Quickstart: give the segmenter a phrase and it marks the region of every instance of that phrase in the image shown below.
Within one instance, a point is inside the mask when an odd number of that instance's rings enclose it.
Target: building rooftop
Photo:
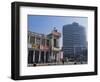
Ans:
[[[38,37],[47,37],[53,35],[60,37],[61,35],[60,31],[59,33],[58,31],[55,26],[54,29],[51,31],[52,32],[47,35],[40,33],[39,33],[28,31],[28,33],[34,36],[34,35]]]

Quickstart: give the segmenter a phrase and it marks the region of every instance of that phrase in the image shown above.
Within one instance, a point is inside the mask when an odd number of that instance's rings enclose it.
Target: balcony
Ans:
[[[53,50],[58,51],[60,51],[60,48],[58,48],[54,47]]]

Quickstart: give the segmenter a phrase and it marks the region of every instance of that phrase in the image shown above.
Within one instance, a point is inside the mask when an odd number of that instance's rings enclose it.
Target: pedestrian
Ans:
[[[64,59],[62,59],[62,63],[64,64]]]

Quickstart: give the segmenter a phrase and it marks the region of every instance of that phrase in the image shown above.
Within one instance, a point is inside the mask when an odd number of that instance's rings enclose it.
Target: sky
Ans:
[[[86,28],[88,28],[88,18],[86,17],[78,17],[72,16],[74,17],[70,16],[53,16],[39,15],[28,15],[28,30],[33,32],[45,34],[47,35],[48,34],[54,29],[55,26],[56,28],[59,32],[61,32],[62,35],[62,31],[63,25],[72,24],[73,22],[77,22],[78,23]],[[62,38],[61,36],[60,42],[60,46],[62,46]]]

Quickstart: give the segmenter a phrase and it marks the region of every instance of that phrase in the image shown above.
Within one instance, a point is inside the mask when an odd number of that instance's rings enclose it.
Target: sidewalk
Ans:
[[[64,64],[61,62],[55,62],[51,63],[39,63],[35,65],[38,66],[45,66],[58,65],[75,65],[84,64],[88,64],[86,62],[80,63],[82,62],[75,62],[77,63],[73,62],[64,62]],[[32,63],[30,66],[31,68],[31,66],[35,67]]]

